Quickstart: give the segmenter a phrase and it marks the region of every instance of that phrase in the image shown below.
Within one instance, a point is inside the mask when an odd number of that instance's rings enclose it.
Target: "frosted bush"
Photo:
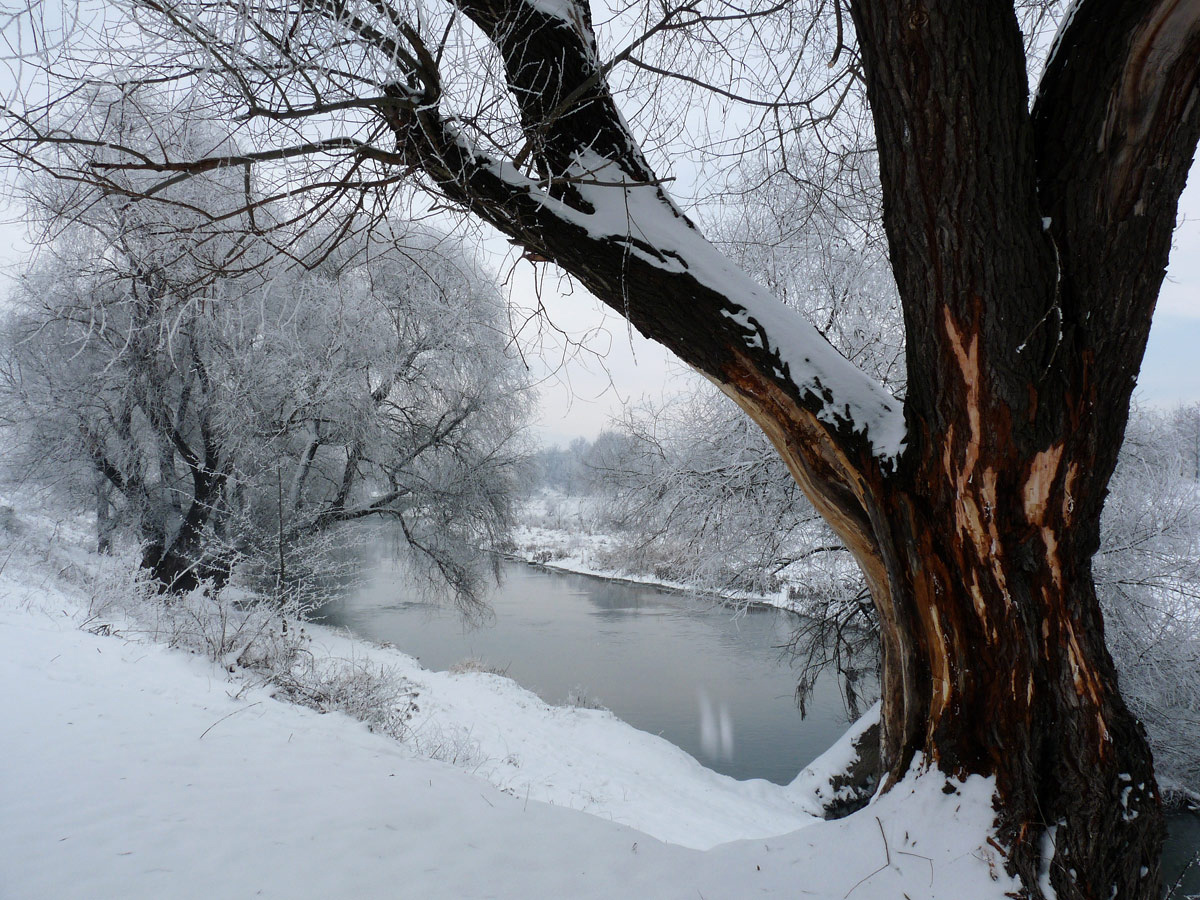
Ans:
[[[270,672],[270,681],[276,688],[275,695],[323,713],[342,712],[367,724],[370,729],[397,739],[408,738],[408,724],[418,708],[415,701],[418,693],[412,682],[400,676],[391,668],[365,660],[319,659],[306,652],[301,652],[287,670]]]

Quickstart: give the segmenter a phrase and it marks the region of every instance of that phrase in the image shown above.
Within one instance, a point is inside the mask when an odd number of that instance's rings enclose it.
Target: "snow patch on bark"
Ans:
[[[1056,851],[1056,836],[1059,825],[1048,826],[1042,835],[1040,849],[1040,860],[1038,876],[1038,886],[1045,900],[1056,900],[1057,895],[1051,883],[1050,870]]]

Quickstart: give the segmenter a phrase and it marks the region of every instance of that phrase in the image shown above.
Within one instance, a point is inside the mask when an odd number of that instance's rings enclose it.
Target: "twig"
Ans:
[[[875,819],[879,828],[884,845],[886,861],[884,865],[869,873],[857,882],[844,896],[843,900],[845,900],[860,886],[875,875],[883,871],[891,866],[890,850],[882,824],[878,816]]]
[[[898,854],[911,856],[915,858],[920,858],[926,860],[930,867],[930,886],[932,889],[934,877],[934,867],[933,860],[929,857],[923,855],[905,851],[897,850]]]
[[[841,4],[841,0],[835,0],[834,4],[836,24],[836,44],[834,52],[830,60],[827,65],[828,68],[833,68],[837,61],[844,47],[844,30]]]
[[[255,706],[260,705],[262,701],[257,701],[249,705],[233,711],[214,722],[199,736],[198,740],[202,740],[205,735],[211,731],[214,727],[230,717]]]

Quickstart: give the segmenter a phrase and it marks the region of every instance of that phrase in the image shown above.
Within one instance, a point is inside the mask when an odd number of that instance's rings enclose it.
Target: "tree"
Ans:
[[[205,539],[232,464],[216,436],[211,387],[203,348],[212,334],[187,308],[168,310],[169,297],[149,291],[122,292],[136,276],[122,285],[86,268],[50,267],[27,277],[13,299],[18,309],[5,324],[3,423],[21,430],[22,453],[9,464],[28,475],[53,477],[61,488],[103,479],[93,488],[106,515],[98,517],[98,543],[108,545],[112,526],[107,508],[119,497],[120,514],[136,528],[143,551],[143,565],[163,587],[192,587],[197,577],[222,575],[205,550]]]
[[[186,591],[208,576],[223,581],[242,560],[283,585],[330,562],[317,548],[323,535],[340,524],[375,517],[395,523],[415,561],[466,604],[475,604],[487,550],[507,531],[524,464],[522,431],[529,405],[524,370],[508,352],[500,297],[455,241],[412,223],[345,236],[309,270],[273,263],[247,222],[214,226],[181,208],[202,190],[241,206],[241,179],[210,177],[173,190],[170,203],[133,204],[121,195],[103,196],[85,184],[34,184],[29,208],[59,234],[15,289],[0,354],[0,423],[17,429],[22,450],[12,468],[69,488],[98,489],[100,544],[107,544],[111,506],[138,531],[144,566],[165,590]],[[124,140],[146,137],[144,112],[154,104],[124,96],[100,109],[106,134],[119,119]],[[177,120],[179,143],[206,131],[185,116]]]
[[[1162,814],[1145,735],[1119,693],[1092,576],[1100,518],[1169,250],[1176,209],[1200,130],[1200,9],[1177,1],[1079,0],[1064,18],[1030,104],[1026,46],[1011,2],[854,0],[815,11],[821,35],[837,34],[832,59],[846,77],[796,103],[811,123],[834,114],[860,78],[875,132],[884,224],[909,347],[902,404],[715,249],[671,199],[614,98],[618,62],[673,82],[690,77],[646,60],[643,44],[679,49],[691,28],[709,37],[732,20],[754,34],[780,34],[759,21],[774,9],[673,7],[608,62],[601,61],[590,9],[578,0],[460,0],[449,8],[359,0],[324,0],[287,7],[203,0],[130,4],[148,34],[161,38],[157,63],[208,88],[260,130],[279,122],[300,139],[263,150],[188,160],[157,150],[99,166],[177,173],[322,153],[340,163],[338,178],[309,181],[312,192],[335,184],[353,196],[417,173],[424,187],[498,228],[536,260],[551,259],[607,304],[721,386],[765,431],[800,485],[854,555],[865,575],[881,625],[884,785],[894,785],[914,763],[996,778],[996,844],[1030,896],[1043,896],[1046,877],[1059,898],[1158,896]],[[14,115],[11,146],[19,154],[69,135],[69,125],[27,107]],[[792,60],[769,57],[758,69],[791,84]],[[138,47],[132,78],[149,66],[146,47]]]
[[[1200,496],[1185,464],[1190,447],[1175,440],[1178,425],[1175,416],[1134,409],[1103,514],[1101,546],[1095,560],[1096,582],[1106,622],[1106,638],[1120,675],[1123,694],[1149,732],[1159,784],[1169,794],[1194,800],[1200,795],[1200,542]]]
[[[807,502],[760,431],[720,394],[703,384],[661,405],[644,404],[628,408],[620,429],[628,437],[619,464],[601,470],[594,489],[603,496],[602,511],[606,524],[623,534],[631,572],[654,572],[667,581],[682,582],[721,594],[776,593],[780,588],[779,576],[802,560],[810,562],[827,551],[844,555],[844,549]],[[811,584],[815,594],[838,595],[843,591],[826,592],[838,575],[828,570],[829,579]],[[851,576],[851,596],[858,593],[858,579]]]
[[[559,491],[568,495],[578,495],[585,491],[583,468],[583,460],[591,444],[586,438],[578,437],[573,440],[568,447],[553,446],[540,448],[535,455],[536,467],[535,481],[537,485]]]
[[[479,605],[481,578],[512,522],[514,499],[524,485],[527,451],[523,432],[531,405],[526,372],[509,350],[501,299],[486,274],[472,268],[458,242],[418,225],[392,223],[393,230],[345,236],[312,271],[277,278],[252,312],[255,320],[247,329],[244,311],[228,330],[245,341],[229,374],[225,411],[230,432],[239,437],[241,478],[251,493],[241,512],[248,520],[242,551],[263,563],[280,543],[290,551],[289,568],[312,567],[311,540],[342,524],[373,518],[396,525],[413,572],[425,572],[433,584],[450,588],[463,608]]]
[[[8,465],[26,478],[47,479],[76,497],[102,479],[101,498],[138,532],[145,567],[165,589],[190,591],[201,577],[224,579],[239,560],[282,585],[330,564],[320,549],[322,535],[344,523],[379,517],[395,523],[414,559],[467,605],[476,602],[486,548],[498,542],[512,520],[512,504],[523,478],[525,452],[521,434],[528,406],[524,373],[506,352],[498,299],[483,279],[454,257],[454,246],[421,229],[353,250],[349,245],[312,272],[217,280],[199,296],[169,287],[169,269],[150,290],[137,275],[149,268],[146,256],[129,256],[77,229],[57,243],[14,292],[0,361],[0,422],[16,430],[21,451]]]
[[[1184,474],[1196,481],[1200,481],[1200,402],[1187,405],[1181,405],[1174,411],[1173,422],[1176,439],[1180,445]]]
[[[15,310],[6,322],[3,366],[4,423],[23,430],[24,458],[19,465],[28,472],[50,473],[67,486],[74,479],[95,482],[99,546],[108,546],[112,499],[120,498],[123,515],[138,529],[143,565],[164,588],[190,589],[200,577],[226,577],[229,571],[207,547],[221,497],[233,473],[234,457],[218,425],[220,340],[214,311],[248,285],[236,279],[247,254],[264,248],[234,236],[243,199],[227,173],[215,173],[170,189],[171,207],[133,204],[126,195],[140,184],[136,175],[123,177],[124,192],[106,196],[81,180],[35,179],[27,191],[29,217],[58,235],[41,266],[30,271],[11,297]],[[93,97],[97,105],[87,125],[98,143],[105,138],[133,144],[149,140],[148,123],[135,104]],[[158,134],[196,153],[226,146],[220,135],[184,119],[171,134]],[[202,202],[235,220],[230,229],[204,228],[203,217],[186,210]]]

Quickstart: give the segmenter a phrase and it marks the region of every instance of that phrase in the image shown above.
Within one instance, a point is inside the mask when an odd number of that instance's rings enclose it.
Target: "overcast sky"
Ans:
[[[685,377],[683,367],[658,345],[641,338],[622,319],[559,275],[551,265],[514,262],[512,254],[500,267],[514,302],[514,327],[519,329],[520,345],[532,374],[538,379],[541,409],[535,429],[544,444],[566,443],[578,436],[593,438],[614,418],[620,418],[622,404],[643,399],[658,400],[679,391]],[[1142,404],[1167,406],[1200,400],[1200,177],[1193,168],[1193,178],[1181,201],[1184,220],[1178,231],[1136,394]],[[9,276],[29,253],[20,224],[9,221],[0,225],[0,267]],[[547,315],[522,324],[525,317],[540,305]],[[7,291],[8,277],[0,277],[0,290]]]

